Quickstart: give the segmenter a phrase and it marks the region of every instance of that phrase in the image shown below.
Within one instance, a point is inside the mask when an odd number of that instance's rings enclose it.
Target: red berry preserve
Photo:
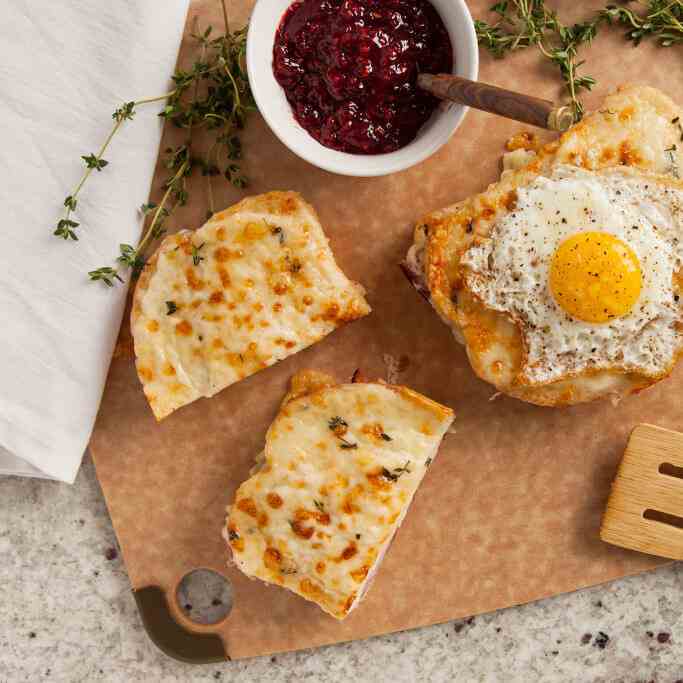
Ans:
[[[377,154],[395,151],[410,143],[438,105],[438,99],[417,88],[417,73],[451,73],[453,66],[453,50],[447,31],[435,8],[426,0],[297,0],[286,12],[276,34],[273,58],[273,70],[277,81],[283,88],[298,123],[321,144],[337,150],[357,154]]]

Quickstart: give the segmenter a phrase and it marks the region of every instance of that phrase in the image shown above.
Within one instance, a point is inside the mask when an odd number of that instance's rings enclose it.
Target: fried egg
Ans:
[[[654,378],[667,374],[674,362],[682,340],[677,324],[683,319],[673,281],[683,262],[683,191],[645,176],[614,169],[596,172],[559,164],[548,177],[540,176],[517,193],[514,209],[500,218],[487,238],[481,239],[463,254],[461,261],[466,288],[486,307],[509,315],[522,335],[524,356],[518,377],[520,383],[545,384],[592,369],[616,368]]]

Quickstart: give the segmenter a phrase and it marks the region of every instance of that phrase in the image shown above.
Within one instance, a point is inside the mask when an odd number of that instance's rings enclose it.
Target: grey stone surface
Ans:
[[[417,681],[500,681],[625,682],[648,681],[671,683],[683,679],[683,568],[678,565],[604,586],[463,621],[338,646],[221,665],[189,666],[167,658],[146,638],[120,557],[115,556],[116,541],[91,462],[87,459],[74,487],[47,482],[9,478],[0,479],[0,682],[40,681],[89,682],[93,681],[134,682],[254,681],[260,683],[306,681],[392,681],[398,683]]]

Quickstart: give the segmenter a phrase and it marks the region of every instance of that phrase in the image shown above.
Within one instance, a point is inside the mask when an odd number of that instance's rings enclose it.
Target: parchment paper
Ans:
[[[608,401],[567,409],[544,409],[506,398],[490,401],[494,389],[475,378],[462,349],[430,308],[412,289],[397,266],[410,244],[413,224],[423,214],[480,190],[497,177],[504,141],[522,126],[472,110],[450,144],[417,168],[385,178],[353,179],[322,172],[295,157],[272,135],[258,115],[251,118],[243,141],[251,194],[274,189],[297,189],[316,207],[342,269],[366,286],[374,314],[335,333],[317,345],[206,400],[200,400],[156,425],[135,375],[128,326],[125,321],[92,442],[92,452],[134,589],[158,585],[170,594],[184,573],[201,565],[224,573],[234,585],[235,605],[224,623],[216,627],[231,657],[239,658],[371,636],[507,607],[656,567],[664,561],[602,544],[598,537],[600,519],[627,435],[642,420],[675,429],[683,429],[680,401],[683,378],[680,368],[670,379],[614,408]],[[384,353],[403,361],[399,381],[457,410],[456,433],[446,439],[364,603],[344,622],[338,623],[311,604],[283,590],[251,581],[227,565],[221,533],[224,508],[247,475],[292,374],[300,368],[317,368],[347,379],[358,366],[369,376],[386,376]],[[610,89],[625,81],[649,83],[676,97],[683,82],[682,49],[643,45],[636,49],[622,39],[622,29],[605,30],[586,55],[588,69],[600,82],[586,104],[595,108]],[[480,79],[554,100],[560,94],[556,73],[531,50],[497,62],[483,54]],[[200,226],[206,209],[204,187],[198,181],[191,206],[175,222],[176,227]],[[195,1],[194,12],[218,24],[217,2]],[[579,3],[555,2],[567,20],[587,15],[589,6],[573,10]],[[218,193],[219,206],[234,203],[243,193],[226,188]],[[246,18],[250,2],[230,2],[236,23]],[[490,0],[469,3],[475,17],[483,16]]]

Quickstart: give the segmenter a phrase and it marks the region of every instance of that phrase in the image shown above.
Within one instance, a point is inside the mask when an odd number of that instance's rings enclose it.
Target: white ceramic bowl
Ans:
[[[320,144],[296,122],[283,90],[274,77],[272,66],[273,49],[276,32],[283,16],[293,0],[257,0],[250,20],[247,45],[247,66],[250,83],[258,108],[272,130],[285,145],[306,161],[328,171],[349,176],[379,176],[401,171],[426,159],[447,142],[460,124],[466,112],[466,107],[444,102],[424,125],[413,142],[397,151],[378,155],[356,155],[333,150]],[[473,21],[464,0],[430,0],[445,24],[454,48],[455,74],[475,81],[478,74],[478,48]]]

